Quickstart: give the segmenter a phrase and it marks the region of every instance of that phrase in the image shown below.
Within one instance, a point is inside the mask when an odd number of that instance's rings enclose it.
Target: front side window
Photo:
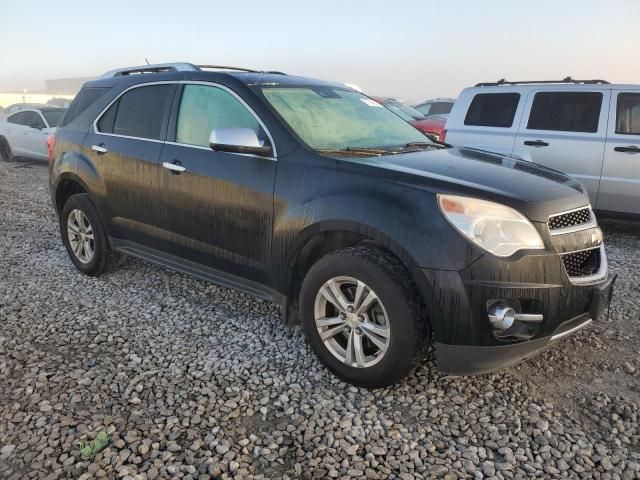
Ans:
[[[640,135],[640,93],[619,93],[617,100],[616,127],[616,134]]]
[[[186,85],[182,94],[176,130],[176,142],[191,145],[208,147],[211,131],[216,128],[248,128],[254,131],[258,137],[265,145],[269,143],[266,135],[256,118],[252,114],[236,97],[224,89],[212,86],[202,85]]]
[[[264,86],[261,90],[268,102],[297,136],[312,149],[323,150],[365,148],[370,149],[405,145],[412,142],[429,143],[428,138],[395,114],[377,102],[356,91],[327,86],[288,86],[278,87]]]
[[[512,126],[520,98],[520,94],[516,93],[488,93],[475,95],[471,103],[463,124],[471,126],[481,126],[507,128]]]
[[[135,88],[123,94],[102,116],[98,122],[98,132],[133,137],[158,140],[163,138],[162,128],[169,113],[173,86],[168,84],[160,84]]]
[[[535,95],[528,123],[526,129],[592,133],[597,133],[603,95],[599,92],[540,92]]]
[[[50,127],[57,127],[61,119],[66,111],[66,109],[56,109],[54,110],[42,110],[42,113]]]

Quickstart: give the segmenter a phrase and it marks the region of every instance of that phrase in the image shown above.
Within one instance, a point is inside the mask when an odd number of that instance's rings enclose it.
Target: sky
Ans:
[[[455,0],[317,1],[271,0],[267,1],[169,0],[141,1],[106,0],[102,1],[67,0],[45,3],[34,0],[0,0],[0,92],[44,89],[44,79],[95,76],[113,68],[140,64],[145,57],[152,63],[184,61],[193,63],[230,65],[269,70],[358,85],[369,94],[401,98],[414,103],[434,97],[454,97],[464,88],[483,81],[558,79],[571,75],[575,78],[601,78],[618,83],[640,83],[638,48],[640,41],[640,0],[510,0]]]

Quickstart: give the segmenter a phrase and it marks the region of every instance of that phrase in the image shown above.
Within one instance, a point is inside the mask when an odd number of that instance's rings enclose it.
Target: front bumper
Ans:
[[[505,345],[488,345],[484,346],[472,345],[459,345],[436,342],[436,353],[439,370],[445,373],[453,375],[469,375],[487,373],[502,368],[514,365],[539,353],[559,340],[587,326],[593,321],[597,321],[609,305],[616,277],[612,276],[599,284],[589,287],[589,301],[585,312],[575,317],[561,323],[548,335],[527,341]]]

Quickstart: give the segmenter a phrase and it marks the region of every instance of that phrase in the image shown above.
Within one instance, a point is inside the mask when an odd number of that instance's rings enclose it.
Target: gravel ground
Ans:
[[[130,258],[114,273],[97,279],[83,276],[73,268],[62,245],[48,195],[46,166],[38,163],[0,163],[0,478],[108,477],[113,478],[425,478],[563,478],[640,479],[640,358],[640,281],[636,256],[640,247],[640,228],[632,223],[608,222],[605,226],[611,269],[620,275],[609,322],[595,324],[534,359],[502,372],[481,377],[453,378],[437,374],[432,355],[405,382],[392,388],[370,391],[343,384],[322,368],[306,345],[300,330],[281,325],[277,306]],[[102,430],[112,435],[112,444],[90,460],[81,460],[75,440],[93,438]]]

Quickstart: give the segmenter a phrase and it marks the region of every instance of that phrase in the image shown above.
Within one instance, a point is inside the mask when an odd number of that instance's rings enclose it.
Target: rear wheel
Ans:
[[[353,384],[366,387],[379,387],[391,385],[399,380],[416,366],[428,337],[427,324],[419,305],[417,294],[405,270],[396,258],[381,250],[365,246],[348,248],[328,255],[320,260],[310,269],[303,283],[300,302],[303,328],[308,341],[322,362],[338,376]]]
[[[64,205],[60,218],[60,224],[62,239],[71,260],[79,271],[88,275],[97,276],[110,270],[118,263],[120,255],[111,250],[104,227],[103,227],[95,207],[87,194],[77,194],[71,196]]]
[[[11,148],[6,138],[0,138],[0,159],[6,162],[11,162],[14,160],[14,156]]]

